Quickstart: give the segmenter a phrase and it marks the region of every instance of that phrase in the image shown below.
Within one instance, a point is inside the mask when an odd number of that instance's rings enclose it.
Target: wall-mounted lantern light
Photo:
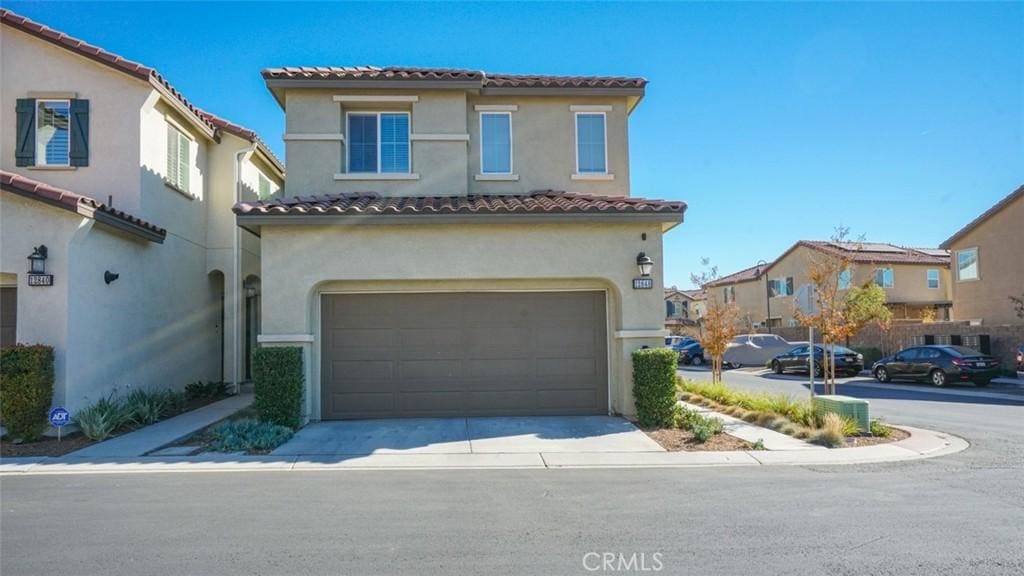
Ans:
[[[654,261],[643,252],[640,252],[636,259],[636,263],[639,269],[641,276],[645,277],[649,277],[653,268]]]
[[[33,253],[27,257],[30,261],[30,265],[29,274],[45,274],[45,262],[47,258],[48,249],[44,244],[39,246],[35,247]]]
[[[113,282],[119,278],[119,274],[112,272],[108,270],[104,274],[104,280],[107,285],[111,284]]]

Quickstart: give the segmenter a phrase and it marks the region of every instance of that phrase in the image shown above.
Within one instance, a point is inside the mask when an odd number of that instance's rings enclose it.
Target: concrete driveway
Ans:
[[[663,448],[625,419],[611,416],[572,416],[566,417],[510,417],[355,420],[312,423],[297,432],[293,439],[276,449],[271,455],[338,455],[353,456],[377,454],[459,454],[480,453],[663,452]]]

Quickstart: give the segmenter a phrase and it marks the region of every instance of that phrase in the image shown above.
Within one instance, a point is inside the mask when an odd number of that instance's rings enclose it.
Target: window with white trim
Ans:
[[[36,129],[36,166],[70,166],[70,100],[37,100]]]
[[[347,116],[348,173],[410,173],[410,114],[406,112],[351,112]]]
[[[602,112],[577,112],[576,117],[576,141],[577,173],[584,174],[607,174],[606,131],[606,115]]]
[[[733,286],[728,286],[724,288],[724,302],[728,304],[735,301],[734,288]]]
[[[481,174],[512,174],[512,151],[511,112],[482,112],[480,116],[480,136]]]
[[[885,288],[892,288],[894,285],[894,270],[890,267],[885,268],[879,268],[875,270],[875,283],[879,286]]]
[[[784,277],[768,281],[768,287],[769,293],[771,297],[783,297],[793,295],[794,291],[794,282],[793,277]]]
[[[940,271],[937,269],[927,269],[927,287],[930,289],[938,289],[940,286]]]
[[[957,279],[962,281],[965,280],[975,280],[979,278],[979,268],[978,247],[963,250],[957,251]]]
[[[190,193],[191,146],[192,142],[187,136],[173,125],[167,124],[167,169],[166,182],[183,193]]]

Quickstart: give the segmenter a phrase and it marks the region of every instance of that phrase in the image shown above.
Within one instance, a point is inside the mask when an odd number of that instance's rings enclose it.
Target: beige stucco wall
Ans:
[[[111,196],[117,208],[136,214],[140,211],[139,152],[140,148],[139,111],[152,91],[147,84],[6,26],[0,27],[0,131],[0,165],[3,169],[84,194],[105,202]],[[39,92],[72,93],[78,98],[90,100],[90,166],[64,169],[15,167],[16,100]]]
[[[603,289],[608,292],[610,368],[612,411],[633,415],[629,353],[642,346],[663,345],[664,299],[660,290],[632,290],[632,279],[636,274],[635,255],[643,250],[658,263],[653,274],[655,286],[661,283],[661,232],[658,224],[557,224],[405,225],[262,226],[263,267],[262,340],[303,347],[306,355],[307,415],[319,418],[319,294],[326,292],[541,290]],[[647,337],[616,337],[616,331],[646,330]],[[316,258],[295,257],[303,254]]]
[[[1023,322],[1015,314],[1009,296],[1014,295],[1019,298],[1024,291],[1024,197],[1018,197],[999,212],[995,214],[952,244],[954,270],[956,265],[956,251],[978,246],[979,279],[974,281],[955,281],[953,285],[954,317],[958,320],[980,321],[984,324],[1010,324]]]
[[[888,302],[922,306],[950,302],[950,268],[940,265],[896,264],[853,264],[851,285],[855,286],[873,279],[877,268],[892,267],[894,280],[892,288],[884,288]],[[792,277],[794,290],[810,282],[809,269],[812,259],[824,257],[818,252],[801,245],[772,265],[763,277],[733,284],[737,304],[745,321],[755,324],[763,322],[767,315],[768,302],[766,297],[767,281]],[[796,317],[792,296],[775,296],[770,299],[771,317],[780,321],[782,327],[795,325]],[[927,273],[929,269],[939,270],[940,284],[938,290],[927,287]],[[724,301],[724,285],[708,290],[720,302]],[[902,316],[902,306],[896,313]]]
[[[286,121],[288,175],[286,194],[296,195],[374,191],[384,195],[445,195],[521,193],[541,189],[555,189],[607,195],[629,195],[628,132],[627,98],[623,97],[485,97],[469,95],[461,90],[425,91],[326,89],[301,88],[285,91]],[[419,176],[417,180],[334,180],[334,174],[346,171],[346,144],[338,140],[299,140],[300,135],[346,134],[346,113],[359,110],[411,112],[411,172]],[[510,182],[477,181],[480,167],[479,113],[474,107],[479,104],[515,105],[519,108],[512,113],[513,171],[520,179]],[[600,105],[613,107],[606,115],[608,170],[615,178],[611,181],[571,179],[575,169],[575,117],[570,105]],[[383,95],[416,95],[417,102],[364,103],[334,102],[333,95]],[[468,135],[469,140],[416,140],[416,135]]]

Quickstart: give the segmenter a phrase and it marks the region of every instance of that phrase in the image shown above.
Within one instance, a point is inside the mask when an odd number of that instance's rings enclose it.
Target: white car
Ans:
[[[772,358],[791,349],[794,345],[776,334],[745,334],[736,336],[729,344],[723,356],[723,362],[735,368],[750,366],[764,367]]]

